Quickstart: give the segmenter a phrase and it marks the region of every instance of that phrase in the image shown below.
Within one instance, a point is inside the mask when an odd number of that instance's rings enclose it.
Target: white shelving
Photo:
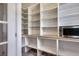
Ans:
[[[79,12],[78,13],[79,6],[78,8],[79,4],[65,4],[67,3],[63,4],[59,4],[59,6],[58,8],[58,4],[54,3],[40,3],[32,5],[31,6],[26,9],[28,9],[28,13],[25,13],[25,11],[23,11],[23,14],[26,15],[28,14],[29,15],[22,18],[27,21],[25,22],[24,20],[23,24],[25,24],[25,26],[23,29],[27,29],[28,34],[24,36],[26,37],[23,37],[27,39],[23,39],[24,41],[22,45],[26,48],[26,52],[27,51],[31,49],[34,49],[38,52],[36,52],[38,56],[41,56],[43,52],[49,53],[53,55],[53,54],[56,55],[64,56],[66,55],[70,56],[71,55],[79,55],[78,51],[79,49],[79,45],[78,47],[79,43],[78,45],[79,40],[77,39],[65,38],[61,38],[63,37],[59,36],[60,33],[58,32],[60,31],[59,28],[61,26],[66,26],[75,25],[79,25],[79,19],[78,21],[79,16],[78,18]],[[29,25],[26,26],[26,24],[27,24]],[[59,16],[58,14],[59,12]],[[27,43],[29,44],[26,44]]]
[[[58,35],[57,31],[58,31],[56,27],[44,27],[43,30],[43,36],[50,36],[48,37],[57,36]]]
[[[78,56],[79,54],[79,50],[78,52],[79,48],[79,42],[70,41],[66,41],[60,40],[59,43],[59,55],[66,56]],[[74,38],[74,40],[75,40],[75,39]]]
[[[79,25],[79,19],[78,21],[79,16],[78,18],[79,14],[79,6],[78,8],[79,4],[78,3],[76,4],[74,3],[70,4],[66,3],[68,4],[60,5],[59,12],[59,17],[60,15],[59,20],[60,18],[59,25],[62,26],[68,26]]]
[[[42,51],[44,51],[48,53],[55,54],[57,54],[56,48],[57,50],[56,45],[56,40],[53,40],[45,38],[38,38],[38,49]]]
[[[21,55],[29,56],[34,55],[34,51],[30,50],[33,49],[37,51],[37,38],[33,36],[24,36],[22,40],[23,41],[22,44],[22,49],[23,47],[22,52],[23,54]],[[36,51],[35,54],[37,54]],[[24,49],[24,50],[23,51],[23,49]]]
[[[28,37],[28,42],[29,42],[28,46],[35,48],[37,48],[37,38],[32,36],[30,37]]]
[[[37,39],[38,36],[41,36],[41,33],[43,33],[42,37],[43,36],[50,36],[48,37],[52,36],[50,37],[54,36],[58,36],[58,26],[57,21],[58,23],[57,16],[57,4],[52,4],[54,3],[48,4],[50,3],[47,4],[43,3],[45,4],[41,3],[43,4],[35,4],[29,7],[28,6],[28,24],[27,22],[28,26],[28,30],[29,28],[28,32],[28,36],[26,37],[29,37],[25,39],[28,43],[28,45],[24,44],[26,43],[24,42],[23,46],[26,46],[27,47],[36,49],[38,52],[37,53],[41,51],[42,51],[52,54],[57,54],[56,49],[56,40],[52,40],[54,41],[47,39],[40,39],[42,38]],[[27,17],[23,17],[23,19],[26,19]],[[39,42],[40,44],[38,47]],[[24,11],[23,13],[25,14]],[[23,24],[25,23],[24,21]],[[53,45],[52,43],[53,41]],[[37,55],[39,55],[38,53]]]
[[[78,3],[76,4],[74,3],[70,4],[72,3],[61,4],[63,3],[59,4],[59,26],[63,27],[66,26],[72,26],[79,25],[79,19],[78,21],[79,17],[78,18],[79,15],[79,4]],[[59,50],[58,54],[64,56],[78,56],[79,54],[78,49],[79,51],[79,45],[78,47],[79,43],[78,45],[79,41],[79,39],[67,38],[61,38],[63,39],[59,40]]]
[[[41,36],[54,36],[52,35],[57,36],[58,36],[57,32],[58,34],[58,26],[57,13],[57,4],[49,3],[48,4],[42,3],[41,6],[41,12],[42,10],[41,15],[41,22],[40,20],[41,24],[40,27],[41,27],[40,31],[41,29]]]
[[[29,8],[29,13],[30,11],[29,15],[30,19],[29,20],[29,29],[30,35],[37,36],[41,35],[40,34],[40,4],[35,4],[34,6],[30,7]]]
[[[24,35],[28,35],[28,8],[23,8],[22,6],[22,34]]]

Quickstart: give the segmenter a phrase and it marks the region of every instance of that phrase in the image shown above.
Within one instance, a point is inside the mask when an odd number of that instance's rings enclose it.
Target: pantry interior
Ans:
[[[0,3],[0,56],[79,56],[79,38],[76,38],[64,36],[63,32],[64,32],[63,28],[72,28],[70,27],[77,29],[79,28],[79,3],[14,3],[8,4],[10,3]]]
[[[79,24],[78,16],[79,14],[79,6],[78,8],[79,4],[77,3],[78,4],[72,3],[58,3],[60,4],[56,3],[42,3],[32,4],[32,5],[30,4],[22,3],[22,28],[23,26],[22,31],[22,55],[25,56],[73,56],[71,55],[75,56],[79,55],[79,50],[78,52],[79,48],[79,42],[78,38],[76,39],[77,38],[64,37],[62,33],[63,32],[62,27],[78,26]],[[30,6],[26,8],[27,5],[31,5]]]

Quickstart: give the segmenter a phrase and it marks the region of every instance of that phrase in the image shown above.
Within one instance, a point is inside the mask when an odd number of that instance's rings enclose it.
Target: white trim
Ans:
[[[4,42],[0,42],[0,45],[3,45],[9,43],[6,41]]]
[[[0,23],[7,24],[9,22],[5,21],[0,21]]]
[[[21,13],[22,15],[21,8],[22,7],[20,2],[19,4],[17,4],[16,8],[17,6],[17,17],[16,15],[17,19],[16,18],[17,22],[17,25],[16,23],[17,27],[17,56],[22,56],[22,51],[21,53],[22,49],[22,35],[20,34],[22,34],[21,30],[22,32],[22,27],[21,29],[22,25],[21,27],[22,22],[21,18],[22,19],[21,15],[22,17]]]
[[[59,54],[59,40],[56,40],[56,41],[57,46],[56,44],[57,51],[57,57]]]
[[[16,40],[17,42],[16,38],[16,34],[15,36],[16,32],[16,4],[15,3],[9,4],[8,2],[7,9],[7,14],[8,26],[8,47],[7,51],[8,49],[7,55],[10,56],[16,56]]]

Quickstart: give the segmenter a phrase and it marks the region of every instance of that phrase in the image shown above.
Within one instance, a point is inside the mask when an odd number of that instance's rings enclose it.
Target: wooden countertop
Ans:
[[[48,37],[50,36],[46,37],[48,36],[41,36],[38,38],[42,39],[46,39],[55,40],[66,41],[77,42],[79,42],[79,39],[77,38],[67,38],[54,36]]]
[[[22,37],[30,37],[35,38],[44,39],[55,40],[64,41],[68,41],[71,42],[69,41],[74,42],[79,42],[79,39],[77,38],[67,38],[55,36],[37,36],[27,35]]]

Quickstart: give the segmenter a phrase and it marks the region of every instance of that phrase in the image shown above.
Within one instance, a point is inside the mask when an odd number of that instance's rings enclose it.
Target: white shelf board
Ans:
[[[4,42],[0,42],[0,45],[8,44],[8,42],[6,41]]]
[[[52,12],[57,10],[57,7],[54,8],[42,11],[40,13],[48,12]]]
[[[38,15],[39,14],[40,16],[40,11],[38,11],[30,14],[31,16]]]
[[[58,26],[57,25],[51,26],[53,25],[49,26],[41,26],[41,28],[50,28],[48,29],[54,28],[58,28]]]
[[[40,48],[37,49],[48,53],[55,54],[56,54],[55,50],[46,50],[47,48],[46,49]]]
[[[21,8],[24,10],[28,10],[28,8]]]
[[[32,45],[28,45],[26,46],[32,48],[36,49],[38,48]]]
[[[70,14],[61,16],[58,18],[63,18],[71,16],[69,17],[71,17],[75,15],[79,15],[79,13],[72,13]]]
[[[63,11],[60,12],[62,12],[66,10],[75,9],[73,8],[79,7],[79,4],[71,3],[73,4],[67,3],[66,3],[62,5],[59,5],[60,8],[58,9]]]
[[[52,20],[58,17],[56,16],[58,15],[52,15],[54,16],[43,16],[42,20],[43,19],[47,19],[45,20],[49,19],[47,20],[52,19]],[[56,20],[57,20],[58,19],[56,19]]]
[[[79,39],[71,38],[61,38],[58,40],[63,41],[74,42],[79,42]]]
[[[54,4],[51,3],[51,6],[50,3],[46,4],[45,3],[40,5],[43,6],[40,8],[44,9],[40,11],[45,11],[52,10],[57,8],[57,4],[56,3]]]
[[[43,17],[42,19],[47,21],[50,20],[50,21],[53,20],[58,20],[57,17],[57,15],[53,15],[55,16],[50,17],[52,16],[46,16],[46,18]]]
[[[0,23],[7,24],[9,22],[5,21],[0,21]]]

